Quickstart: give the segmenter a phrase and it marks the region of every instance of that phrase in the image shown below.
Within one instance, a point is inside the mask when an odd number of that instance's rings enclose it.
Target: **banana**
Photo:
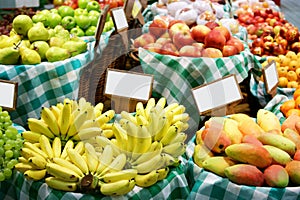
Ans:
[[[53,157],[53,152],[52,147],[50,143],[49,138],[45,137],[47,136],[41,135],[39,142],[40,142],[41,148],[48,156],[51,160]]]
[[[126,130],[127,134],[127,150],[128,152],[132,152],[136,141],[135,141],[138,134],[138,127],[134,123],[130,121],[125,119],[124,121],[127,121],[125,122],[126,124],[126,128],[123,128]]]
[[[108,173],[109,172],[114,172],[119,171],[123,169],[127,161],[126,156],[125,154],[121,154],[117,156],[110,164],[110,165],[105,168],[99,175],[100,177],[104,174]]]
[[[88,139],[93,137],[100,136],[102,133],[102,129],[98,127],[91,127],[87,128],[80,130],[77,134],[72,137],[73,140],[75,140],[79,141]]]
[[[160,145],[160,149],[158,149],[154,151],[149,151],[142,154],[135,160],[132,163],[132,165],[138,165],[147,161],[154,157],[162,152],[162,145]]]
[[[36,132],[30,131],[23,131],[21,134],[23,138],[25,141],[29,141],[31,143],[39,142],[39,138],[41,135],[41,134]]]
[[[104,124],[100,127],[100,128],[104,130],[111,130],[112,128],[113,123],[106,123]]]
[[[173,124],[177,122],[178,121],[187,122],[189,119],[190,118],[188,113],[181,113],[183,114],[178,114],[173,116],[173,119],[171,123]]]
[[[166,98],[162,97],[157,101],[156,106],[157,107],[161,107],[159,108],[164,109],[167,102],[166,103]]]
[[[120,151],[118,147],[111,142],[111,140],[109,140],[109,139],[102,136],[97,136],[95,139],[96,143],[102,148],[103,148],[104,150],[105,146],[109,145],[111,146],[113,151],[113,155],[119,155],[120,153]]]
[[[58,121],[62,137],[66,135],[70,125],[71,119],[71,114],[72,108],[71,106],[72,104],[71,100],[66,98],[64,101],[60,116]]]
[[[124,195],[131,191],[132,191],[136,184],[135,185],[135,180],[129,180],[129,185],[130,186],[121,188],[114,194],[121,196],[119,195]]]
[[[40,156],[46,159],[48,158],[48,156],[44,151],[37,147],[33,144],[29,142],[27,142],[25,141],[23,145],[23,147],[28,148],[39,154]]]
[[[79,141],[74,148],[75,152],[76,150],[81,156],[85,151],[85,143],[83,141]]]
[[[74,149],[68,148],[67,151],[69,157],[72,162],[80,169],[81,169],[82,172],[87,175],[89,173],[89,169],[87,164],[84,158],[76,151]]]
[[[53,157],[56,157],[57,158],[61,156],[62,146],[60,137],[55,137],[52,143],[52,144]]]
[[[164,165],[160,166],[162,167],[171,166],[175,165],[175,164],[180,162],[178,158],[175,158],[175,157],[171,155],[166,153],[162,153],[162,154],[164,161]]]
[[[137,124],[137,121],[135,117],[131,114],[125,111],[122,111],[121,113],[121,117],[124,119],[126,119],[134,123],[135,124]]]
[[[178,127],[175,125],[171,125],[168,129],[166,133],[164,135],[160,141],[163,145],[163,146],[168,145],[171,141],[172,140],[175,138],[178,132]]]
[[[30,130],[37,133],[41,133],[43,135],[47,136],[49,138],[54,138],[55,136],[50,130],[48,126],[44,121],[33,118],[29,118],[28,121],[28,126]]]
[[[33,150],[26,147],[23,147],[21,150],[21,156],[22,156],[28,160],[30,157],[39,157],[44,158],[41,156],[42,155],[34,151]]]
[[[72,182],[74,181],[78,181],[79,179],[79,178],[78,174],[71,169],[66,167],[64,167],[58,164],[54,163],[47,163],[46,168],[48,174],[52,175],[57,178],[59,178],[63,180]]]
[[[280,148],[274,146],[268,145],[263,145],[263,146],[270,154],[273,160],[274,165],[275,164],[279,164],[283,166],[284,166],[293,159],[291,157],[286,151],[280,149]]]
[[[87,128],[94,127],[101,127],[99,126],[97,121],[93,119],[89,119],[88,121],[87,119],[79,129],[78,131],[80,131]]]
[[[172,110],[173,110],[179,106],[180,105],[176,102],[174,102],[170,104],[164,108],[164,112],[167,113],[171,111]]]
[[[74,119],[73,123],[71,123],[67,133],[67,136],[68,138],[74,136],[78,131],[83,124],[87,118],[87,112],[80,112]]]
[[[50,187],[54,189],[61,190],[59,191],[73,192],[77,190],[77,183],[75,182],[69,182],[53,177],[47,177],[45,180],[46,184]]]
[[[173,116],[180,115],[184,113],[185,111],[185,107],[182,105],[178,105],[177,107],[169,111],[170,112],[171,112]]]
[[[114,117],[115,113],[115,111],[113,110],[109,110],[105,112],[98,117],[97,116],[96,120],[98,123],[100,127],[104,124],[108,122]]]
[[[164,161],[163,154],[157,154],[157,155],[146,161],[137,165],[133,166],[134,169],[137,169],[138,173],[145,174],[143,173],[148,173],[152,171],[160,168],[164,165]]]
[[[154,140],[156,141],[160,141],[165,135],[169,128],[171,124],[171,120],[166,116],[161,116],[158,121],[158,127],[160,127],[160,129],[156,134],[155,136],[154,134]]]
[[[44,158],[40,157],[31,157],[28,159],[29,163],[30,163],[34,164],[37,168],[38,169],[45,169],[47,162]]]
[[[97,175],[101,174],[101,173],[104,169],[110,165],[113,159],[113,150],[111,145],[106,145],[104,148],[104,149],[99,159],[100,162],[99,162],[96,172]]]
[[[138,126],[143,125],[144,126],[148,126],[149,122],[148,122],[147,118],[139,114],[138,114],[134,117],[136,117],[137,124]],[[147,114],[150,115],[150,114],[151,113]]]
[[[136,185],[142,187],[148,187],[155,184],[158,181],[159,173],[158,174],[156,170],[154,170],[146,174],[139,174],[135,177]]]
[[[24,172],[24,174],[25,178],[35,180],[33,181],[38,181],[42,179],[46,176],[46,169],[31,169]]]
[[[57,120],[55,116],[52,111],[48,108],[46,107],[42,107],[41,112],[41,119],[47,124],[49,128],[55,136],[59,136],[60,134],[60,130],[58,125]]]
[[[157,134],[161,127],[158,127],[159,117],[160,117],[158,113],[157,114],[157,110],[153,108],[150,112],[149,117],[149,124],[147,128],[148,128],[148,131],[152,137]]]
[[[69,161],[68,161],[64,159],[55,157],[56,158],[53,158],[54,163],[55,163],[63,167],[70,169],[76,173],[79,177],[83,177],[84,175],[82,171],[74,164]]]
[[[154,98],[150,98],[147,103],[145,109],[145,116],[146,120],[149,119],[150,112],[153,107],[155,107],[156,103]]]
[[[71,111],[72,113],[77,110],[79,109],[79,105],[78,105],[77,101],[71,101],[71,105],[72,109]]]
[[[112,138],[114,136],[114,132],[111,130],[103,130],[101,135],[107,138]]]
[[[102,113],[104,106],[105,105],[101,102],[100,102],[95,105],[94,110],[100,111],[100,115]],[[96,117],[98,117],[97,115]]]
[[[176,158],[177,157],[181,156],[185,151],[186,144],[185,146],[185,144],[181,142],[177,142],[177,143],[170,144],[168,145],[163,147],[162,152],[169,154]]]
[[[14,170],[15,169],[20,172],[23,173],[24,173],[28,170],[38,169],[37,168],[37,167],[31,163],[24,163],[20,162],[18,163],[14,166]]]
[[[126,130],[125,130],[121,127],[119,123],[114,123],[112,127],[112,131],[114,132],[114,135],[117,141],[117,146],[121,148],[122,150],[126,150],[127,148],[127,134]]]
[[[141,115],[145,117],[146,117],[145,112],[144,106],[142,102],[138,102],[136,105],[136,113],[137,115]]]
[[[134,178],[137,174],[137,170],[135,169],[125,169],[120,171],[107,173],[102,176],[103,181],[107,183],[111,182],[115,182],[121,180],[130,180]]]
[[[93,146],[89,143],[85,143],[85,152],[87,159],[87,163],[89,171],[93,174],[97,171],[97,169],[99,162],[97,157],[96,152]]]
[[[71,148],[72,150],[74,146],[74,144],[73,140],[68,140],[65,145],[62,152],[60,157],[64,159],[66,159],[68,156],[67,149]]]
[[[62,110],[64,105],[64,104],[60,102],[61,103],[57,103],[56,105],[59,110]]]
[[[165,179],[167,176],[169,172],[169,167],[164,167],[166,168],[162,168],[157,170],[158,176],[157,180],[159,181]]]
[[[187,138],[187,134],[186,134],[183,132],[179,132],[175,137],[175,138],[170,141],[170,145],[171,144],[175,143],[180,142],[184,143]]]
[[[133,153],[135,153],[139,154],[147,152],[147,151],[150,147],[152,143],[152,138],[146,126],[138,126],[137,129],[137,136],[134,141],[135,141],[133,151]]]
[[[129,188],[131,185],[131,180],[118,180],[120,181],[109,183],[100,183],[100,192],[104,195],[110,196],[111,195],[115,196],[116,195],[124,195],[121,192],[121,190],[124,190],[124,188]],[[124,194],[126,194],[125,192]]]
[[[152,152],[157,150],[161,150],[162,149],[162,145],[161,142],[155,141],[153,141],[148,151],[148,152]]]
[[[19,163],[29,163],[28,159],[24,158],[23,156],[19,156],[18,159]]]
[[[57,121],[58,121],[60,114],[61,116],[61,111],[57,106],[53,105],[50,107],[50,110],[54,115]]]

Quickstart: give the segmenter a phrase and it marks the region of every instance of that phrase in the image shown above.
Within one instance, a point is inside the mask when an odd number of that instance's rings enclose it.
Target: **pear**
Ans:
[[[7,36],[9,37],[4,36],[0,36],[3,39],[0,39],[1,43],[0,41],[0,48],[3,48],[13,46],[16,44],[18,44],[21,40],[21,36],[19,35],[14,35],[12,36]]]
[[[60,47],[65,43],[65,39],[62,39],[64,38],[53,36],[55,37],[51,37],[48,42],[49,42],[49,46],[52,47],[53,46]]]
[[[41,63],[41,58],[39,54],[39,53],[34,50],[31,49],[24,46],[21,46],[20,48],[21,62],[22,64],[27,65],[32,65]]]
[[[70,40],[70,34],[68,30],[63,30],[55,34],[55,36],[60,37],[64,39],[66,40],[64,41]]]
[[[29,40],[32,42],[37,41],[47,41],[49,38],[49,33],[48,31],[44,26],[42,22],[39,22],[36,24],[31,28],[29,30],[27,35]]]
[[[9,65],[13,65],[17,64],[19,59],[20,53],[18,47],[14,46],[9,46],[11,47],[7,47],[0,49],[0,64]]]
[[[43,41],[37,41],[33,42],[30,46],[30,49],[34,50],[38,52],[41,58],[41,60],[47,59],[46,58],[46,56],[45,55],[48,49],[50,48],[47,42]]]
[[[67,49],[71,54],[71,56],[75,56],[84,52],[87,50],[87,43],[83,41],[69,41],[65,42],[62,46],[62,48]]]
[[[50,62],[52,62],[64,60],[70,57],[71,55],[69,51],[65,49],[58,47],[52,46],[54,47],[51,47],[47,50],[46,55],[46,59]]]
[[[50,39],[52,37],[54,37],[56,33],[55,33],[54,29],[50,28],[49,30],[48,28],[49,38]]]
[[[31,45],[29,40],[21,40],[21,42],[19,46],[19,47],[24,46],[28,48],[31,46],[29,45]]]
[[[29,16],[25,15],[21,15],[23,14],[16,16],[13,21],[12,26],[12,27],[17,33],[18,34],[25,36],[26,36],[30,28],[33,27],[33,22],[32,20]]]
[[[62,25],[58,25],[55,27],[54,28],[55,33],[59,33],[61,31],[65,30],[63,26]]]

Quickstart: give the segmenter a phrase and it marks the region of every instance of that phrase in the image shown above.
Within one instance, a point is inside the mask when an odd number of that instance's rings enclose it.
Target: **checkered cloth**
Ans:
[[[189,159],[186,165],[186,176],[189,183],[192,187],[188,199],[192,200],[196,199],[205,200],[221,200],[225,199],[232,200],[251,199],[256,200],[266,200],[289,199],[300,199],[300,187],[273,188],[271,187],[257,187],[242,185],[238,185],[230,181],[226,178],[223,178],[213,173],[207,171],[202,168],[198,167],[193,161],[192,156],[194,150],[195,142],[195,137],[189,141],[186,153]]]
[[[180,165],[177,167],[171,169],[167,177],[163,180],[158,182],[154,185],[148,188],[142,188],[137,186],[130,192],[127,195],[115,197],[105,196],[99,193],[92,194],[88,194],[69,192],[65,192],[52,189],[47,186],[47,184],[42,181],[32,181],[26,180],[22,174],[18,172],[15,172],[12,178],[8,181],[0,182],[0,199],[11,200],[19,199],[24,200],[31,199],[66,200],[78,200],[115,199],[131,199],[135,200],[146,199],[168,199],[172,200],[179,199],[187,199],[190,191],[184,172],[184,165]]]
[[[189,124],[190,126],[188,133],[194,134],[198,127],[199,120],[203,120],[199,113],[191,91],[191,89],[203,84],[216,80],[230,74],[235,74],[239,83],[243,81],[248,76],[248,72],[250,69],[259,67],[256,62],[247,45],[245,43],[245,50],[238,55],[221,58],[202,58],[176,57],[167,55],[163,55],[148,51],[142,48],[139,48],[139,57],[141,64],[144,73],[154,75],[153,94],[164,96],[169,104],[173,102],[178,102],[186,107],[186,111],[190,116]],[[222,98],[222,94],[220,94],[220,98]]]
[[[93,51],[94,41],[94,37],[85,37],[85,39],[88,43],[88,51],[74,57],[61,61],[51,63],[49,62],[43,62],[37,65],[0,65],[0,79],[8,80],[18,82],[18,88],[17,107],[15,111],[10,112],[11,117],[15,123],[26,126],[28,117],[39,118],[40,116],[40,110],[42,106],[49,106],[63,101],[64,98],[76,99],[78,95],[79,82],[82,69],[90,62],[94,55]],[[99,49],[103,49],[107,43],[110,33],[110,32],[104,34],[101,37]]]

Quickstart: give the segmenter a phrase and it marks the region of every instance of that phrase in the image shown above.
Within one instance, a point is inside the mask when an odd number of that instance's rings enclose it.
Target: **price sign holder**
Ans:
[[[279,79],[276,65],[275,61],[270,61],[267,66],[265,66],[262,70],[264,82],[265,84],[266,92],[269,94],[273,97],[275,96],[277,92],[277,88],[279,81]]]
[[[105,6],[100,16],[99,17],[97,26],[97,30],[95,36],[96,41],[95,43],[95,47],[94,49],[96,50],[100,42],[101,35],[103,31],[105,23],[109,8],[109,5],[105,5]]]
[[[0,79],[0,106],[7,110],[15,110],[16,108],[17,102],[18,84],[17,82],[9,81]]]
[[[128,24],[125,13],[123,7],[119,7],[111,9],[111,14],[114,24],[116,32],[118,32],[118,33],[123,31],[128,30]]]
[[[146,103],[152,93],[153,75],[146,74],[134,72],[130,72],[122,70],[111,69],[107,69],[105,87],[104,91],[104,95],[105,95],[111,98],[112,108],[118,113],[122,112],[120,111],[134,112],[137,102],[141,102]]]
[[[147,6],[147,1],[143,0],[142,1],[136,0],[126,0],[124,7],[124,11],[126,16],[127,21],[129,21],[132,16],[134,19],[138,19],[141,25],[144,25],[145,23],[144,19],[142,15],[142,7],[144,10]]]
[[[200,115],[212,116],[222,116],[232,114],[234,113],[234,108],[243,98],[240,88],[235,75],[231,74],[220,79],[214,81],[197,87],[192,89],[192,93],[198,109]]]

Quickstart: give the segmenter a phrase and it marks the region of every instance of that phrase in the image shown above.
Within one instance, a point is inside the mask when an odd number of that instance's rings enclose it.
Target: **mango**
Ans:
[[[271,187],[284,187],[288,186],[289,182],[289,176],[286,170],[283,166],[279,165],[272,165],[268,167],[264,170],[264,179],[266,184]]]
[[[203,163],[203,168],[216,174],[222,177],[225,177],[225,173],[224,172],[227,167],[232,166],[237,163],[235,162],[228,157],[220,156],[213,156],[215,157],[210,157],[204,160]]]
[[[238,122],[239,123],[243,121],[245,121],[251,119],[252,121],[252,118],[246,114],[242,113],[235,113],[237,114],[233,114],[229,116],[229,118],[234,120]]]
[[[197,144],[194,148],[193,158],[194,162],[200,167],[203,167],[203,161],[208,158],[214,156],[212,152],[203,144]]]
[[[278,164],[284,166],[289,162],[292,160],[291,156],[286,152],[274,146],[268,145],[263,145],[263,146],[270,154],[272,158],[272,164]]]
[[[226,155],[234,160],[244,163],[249,164],[256,166],[260,168],[264,168],[270,166],[272,162],[272,158],[269,152],[263,147],[248,143],[241,143],[239,144],[233,144],[227,147],[225,150]]]
[[[257,113],[257,124],[266,132],[270,131],[275,130],[280,133],[281,133],[281,125],[279,120],[276,115],[272,112],[264,109],[259,109]]]
[[[264,183],[264,177],[262,172],[255,166],[248,164],[237,164],[226,168],[224,172],[227,178],[234,183],[240,184],[243,185],[258,186],[262,186]]]
[[[238,127],[238,122],[234,120],[229,118],[225,118],[224,120],[224,124],[223,129],[227,135],[230,139],[232,144],[241,143],[243,136],[243,135],[240,131]]]
[[[295,143],[296,145],[296,149],[300,149],[300,135],[295,130],[288,128],[286,128],[283,133],[283,136],[289,139]]]
[[[295,153],[293,157],[294,160],[296,160],[300,161],[300,149],[298,149]]]
[[[256,137],[260,136],[261,134],[265,132],[256,122],[251,119],[246,119],[248,120],[244,120],[240,122],[238,127],[240,131],[243,135],[252,135]]]
[[[281,127],[281,131],[284,132],[287,128],[291,129],[295,131],[297,131],[296,127],[296,123],[300,121],[300,116],[296,115],[291,115],[282,123]]]
[[[292,183],[297,184],[295,185],[300,185],[300,161],[296,160],[292,160],[291,162],[287,163],[287,165],[285,167],[286,170],[289,175],[289,177]]]
[[[242,142],[243,143],[249,143],[259,146],[263,146],[263,145],[255,136],[251,135],[245,135],[244,137],[243,135]]]

